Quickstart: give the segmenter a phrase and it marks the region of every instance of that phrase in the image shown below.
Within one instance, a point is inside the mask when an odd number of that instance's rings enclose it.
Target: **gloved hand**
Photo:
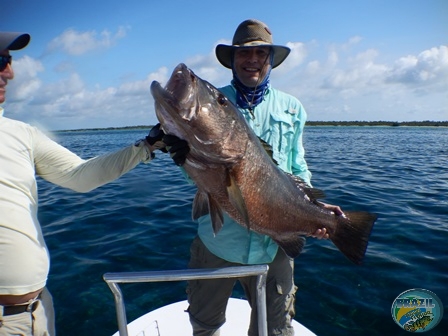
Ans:
[[[171,155],[173,160],[176,165],[181,166],[185,163],[186,157],[190,150],[190,148],[187,141],[183,140],[178,137],[174,135],[167,134],[163,136],[162,141],[166,144],[166,148]]]
[[[159,141],[162,142],[163,137],[165,134],[161,128],[159,127],[161,127],[160,123],[159,123],[152,127],[149,133],[145,138],[149,145],[154,146],[155,143]],[[165,147],[166,146],[159,147],[161,146],[156,146],[157,148],[155,149],[160,149],[161,151],[166,153],[167,151]]]

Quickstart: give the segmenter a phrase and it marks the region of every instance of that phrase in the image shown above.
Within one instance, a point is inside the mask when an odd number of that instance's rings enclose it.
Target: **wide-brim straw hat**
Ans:
[[[12,32],[0,32],[0,51],[7,50],[19,50],[27,46],[30,40],[30,35],[26,33]]]
[[[270,46],[274,51],[272,68],[279,66],[284,61],[291,51],[289,47],[278,45],[274,45],[271,31],[266,24],[258,20],[250,19],[242,22],[237,28],[233,38],[232,45],[228,45],[220,44],[216,46],[215,53],[218,60],[224,67],[231,68],[231,61],[233,53],[236,48],[263,46]]]

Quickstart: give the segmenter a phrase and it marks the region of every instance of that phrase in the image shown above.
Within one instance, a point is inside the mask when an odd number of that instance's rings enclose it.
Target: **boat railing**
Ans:
[[[128,283],[161,282],[224,278],[237,278],[251,276],[257,276],[257,301],[258,323],[259,336],[267,336],[266,295],[266,280],[268,269],[268,265],[252,265],[250,266],[242,266],[212,269],[194,269],[172,270],[134,272],[127,272],[105,273],[103,278],[111,290],[114,296],[118,325],[120,336],[128,336],[125,302],[119,284]]]

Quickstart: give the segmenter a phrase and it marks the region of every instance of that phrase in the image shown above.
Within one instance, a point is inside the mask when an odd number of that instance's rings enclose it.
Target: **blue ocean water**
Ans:
[[[408,335],[392,320],[391,309],[394,299],[404,291],[414,288],[428,289],[438,295],[445,307],[445,317],[435,329],[428,331],[427,335],[448,335],[448,128],[426,127],[329,127],[307,126],[304,138],[307,160],[313,175],[313,186],[327,192],[326,202],[339,205],[346,210],[367,210],[380,215],[373,229],[364,263],[360,267],[350,263],[330,242],[308,238],[304,253],[296,259],[295,281],[299,289],[296,295],[296,319],[319,335]],[[51,268],[48,286],[54,297],[59,335],[112,335],[117,329],[113,296],[101,275],[107,272],[183,269],[187,267],[190,242],[195,237],[196,227],[191,220],[191,203],[196,189],[187,183],[167,154],[158,153],[156,159],[147,165],[142,164],[118,180],[83,195],[50,184],[39,179],[40,219],[51,255]],[[88,158],[123,147],[146,135],[144,130],[58,132],[55,139],[84,158]],[[126,302],[128,322],[161,305],[185,299],[185,282],[150,284],[129,284],[121,286]],[[234,296],[242,296],[237,287]]]

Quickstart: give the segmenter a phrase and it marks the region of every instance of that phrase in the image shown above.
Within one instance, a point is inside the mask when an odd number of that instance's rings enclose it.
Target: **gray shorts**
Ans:
[[[29,336],[54,336],[55,332],[54,323],[55,323],[52,297],[48,290],[45,288],[36,300],[36,309],[32,312],[25,312],[13,315],[3,316],[3,307],[0,305],[0,336],[20,335]]]
[[[248,336],[258,336],[256,292],[256,277],[245,277],[237,279],[228,279],[194,280],[188,282],[187,290],[189,305],[189,314],[194,336],[214,336],[219,335],[219,329],[225,322],[225,313],[228,300],[231,295],[236,281],[240,282],[249,303],[252,308],[250,325],[248,332]],[[295,314],[294,306],[296,287],[293,280],[294,262],[280,248],[275,258],[269,265],[266,287],[267,315],[268,335],[274,335],[293,336],[294,332],[291,321]],[[189,268],[217,268],[235,266],[242,266],[239,264],[228,262],[216,256],[209,251],[197,236],[191,246],[191,256]]]

